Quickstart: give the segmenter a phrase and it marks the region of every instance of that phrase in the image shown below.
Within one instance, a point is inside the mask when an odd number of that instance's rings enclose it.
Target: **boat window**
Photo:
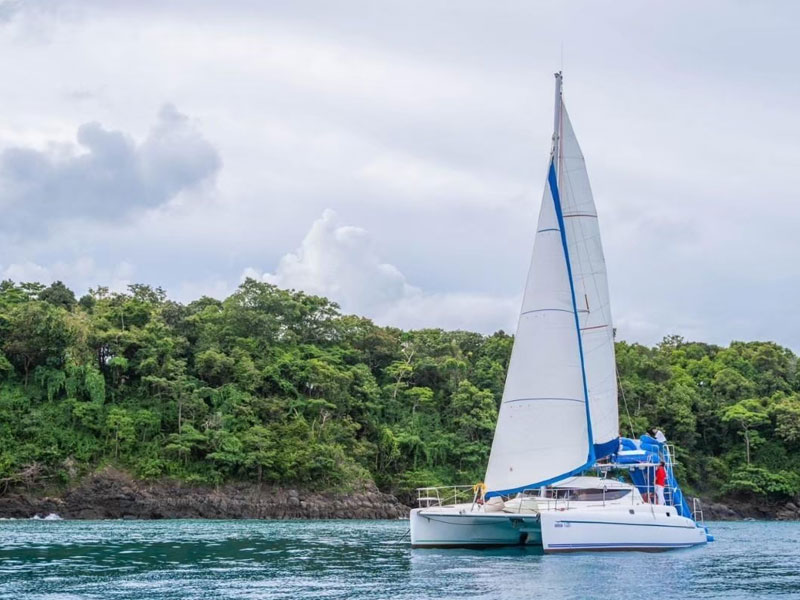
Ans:
[[[580,489],[558,488],[549,489],[546,497],[577,501],[591,501],[616,500],[624,497],[630,493],[631,489],[609,489],[605,490],[596,488]]]
[[[607,490],[597,489],[584,489],[580,490],[576,490],[576,493],[571,498],[572,500],[581,501],[592,501],[615,500],[623,497],[630,493],[630,489],[611,489]]]

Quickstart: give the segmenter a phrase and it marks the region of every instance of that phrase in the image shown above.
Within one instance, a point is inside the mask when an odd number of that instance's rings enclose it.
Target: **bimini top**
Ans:
[[[568,117],[561,92],[561,76],[556,75],[556,106],[552,153],[534,241],[534,248],[485,481],[489,490],[486,496],[503,495],[549,484],[584,470],[596,460],[615,452],[618,446],[617,388],[612,325],[606,270],[596,211],[582,153]]]

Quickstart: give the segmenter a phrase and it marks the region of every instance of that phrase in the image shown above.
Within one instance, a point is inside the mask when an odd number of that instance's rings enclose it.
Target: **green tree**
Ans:
[[[185,424],[181,432],[170,434],[168,444],[164,447],[168,453],[172,453],[181,458],[186,465],[192,453],[202,447],[207,441],[206,436],[190,424]]]
[[[751,397],[755,390],[755,385],[738,371],[732,368],[724,368],[716,373],[711,384],[714,394],[726,402],[734,402],[746,398]]]
[[[47,302],[55,306],[61,307],[71,311],[76,304],[75,294],[60,281],[56,281],[40,292],[38,296],[40,300]]]
[[[275,469],[279,448],[272,430],[260,425],[254,425],[245,432],[242,437],[244,448],[244,462],[247,467],[255,467],[259,485],[262,481],[265,469],[269,478],[274,480],[277,476]]]
[[[723,422],[731,422],[736,424],[740,429],[745,442],[746,460],[747,464],[751,465],[751,444],[754,431],[753,430],[768,423],[769,419],[767,411],[759,400],[753,399],[745,399],[723,409],[722,414],[722,418]]]
[[[106,425],[114,440],[114,454],[115,458],[119,458],[120,444],[127,444],[135,441],[135,431],[134,418],[124,408],[118,407],[112,407],[109,412],[106,418]]]
[[[782,440],[791,446],[795,446],[800,445],[800,401],[795,395],[781,400],[777,403],[773,409],[773,413],[775,417],[775,432],[778,438]]]
[[[36,366],[62,367],[66,358],[66,350],[73,340],[74,335],[61,311],[49,304],[37,302],[26,302],[15,306],[8,312],[8,324],[2,349],[6,355],[22,369],[24,377],[24,383],[27,387],[29,375]]]

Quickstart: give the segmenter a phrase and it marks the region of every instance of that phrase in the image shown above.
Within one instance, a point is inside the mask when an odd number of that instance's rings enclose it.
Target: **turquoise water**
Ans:
[[[615,553],[547,556],[523,549],[481,551],[410,550],[405,534],[407,521],[0,521],[0,600],[40,599],[57,600],[90,599],[247,599],[352,598],[397,600],[426,598],[547,599],[686,598],[800,598],[800,523],[717,523],[710,525],[718,541],[701,548],[659,554]]]

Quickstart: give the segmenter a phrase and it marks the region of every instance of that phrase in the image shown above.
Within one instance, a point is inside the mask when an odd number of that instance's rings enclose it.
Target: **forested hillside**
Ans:
[[[248,280],[224,302],[205,297],[186,305],[170,301],[162,290],[134,284],[125,295],[100,288],[79,299],[62,284],[0,283],[0,494],[13,487],[65,483],[103,465],[113,464],[143,479],[170,477],[200,484],[244,480],[340,489],[371,478],[383,489],[400,492],[423,484],[476,482],[483,477],[513,338],[502,331],[489,336],[463,331],[407,331],[377,326],[365,318],[344,315],[328,300]],[[654,348],[618,341],[616,354],[625,398],[620,397],[620,424],[625,436],[657,424],[677,446],[684,479],[694,491],[714,495],[738,494],[786,498],[800,491],[800,385],[795,354],[770,342],[734,343],[727,348],[670,337]]]

